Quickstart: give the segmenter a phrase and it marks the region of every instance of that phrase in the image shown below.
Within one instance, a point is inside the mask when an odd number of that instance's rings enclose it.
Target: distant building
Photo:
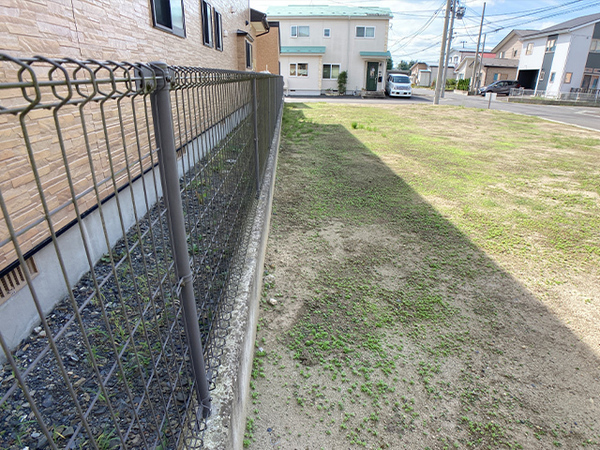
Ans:
[[[545,92],[547,96],[559,96],[572,90],[591,91],[596,92],[600,87],[600,12],[570,20],[529,35],[523,38],[522,52],[519,63],[517,79],[523,87]]]
[[[389,8],[333,6],[290,6],[278,7],[272,6],[267,9],[268,21],[278,21],[280,25],[281,45],[280,60],[286,95],[317,95],[338,90],[338,74],[347,70],[348,78],[345,94],[358,93],[362,91],[384,93],[386,62],[391,56],[387,48],[389,24],[392,14]]]

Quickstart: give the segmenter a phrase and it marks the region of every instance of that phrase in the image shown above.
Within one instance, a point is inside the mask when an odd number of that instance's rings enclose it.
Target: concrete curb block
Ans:
[[[211,392],[213,409],[204,435],[204,449],[242,449],[246,415],[246,405],[249,398],[249,385],[253,359],[260,298],[262,290],[262,278],[270,221],[281,130],[282,107],[278,119],[278,124],[272,144],[254,220],[251,229],[248,248],[243,265],[242,274],[236,296],[234,309],[231,315],[230,329],[226,339],[225,350],[220,366],[215,389]]]

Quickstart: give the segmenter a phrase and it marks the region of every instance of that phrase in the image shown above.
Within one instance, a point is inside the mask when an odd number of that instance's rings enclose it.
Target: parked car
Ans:
[[[389,74],[388,76],[385,90],[387,95],[393,96],[412,97],[412,92],[411,81],[409,76],[400,74]]]
[[[509,95],[511,89],[521,88],[521,86],[518,81],[514,80],[500,80],[492,83],[479,89],[479,94],[484,96],[488,92]]]

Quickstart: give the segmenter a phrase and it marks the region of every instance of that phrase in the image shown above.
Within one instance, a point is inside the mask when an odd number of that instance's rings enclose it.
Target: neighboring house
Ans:
[[[456,49],[452,48],[449,53],[449,57],[448,62],[449,65],[453,64],[456,68],[466,57],[474,57],[477,51],[473,49]],[[484,58],[492,58],[496,55],[492,52],[484,52],[483,55]]]
[[[474,52],[472,56],[468,55],[463,58],[456,68],[454,73],[454,77],[459,80],[464,79],[472,79],[475,72],[475,57]],[[482,69],[493,60],[495,55],[492,53],[484,53],[484,57],[481,61],[482,65]]]
[[[48,0],[43,2],[19,1],[0,8],[0,51],[15,56],[28,56],[39,54],[49,57],[68,57],[76,59],[123,60],[147,62],[161,60],[173,65],[185,65],[240,70],[253,70],[252,48],[255,35],[248,3],[241,0],[216,1],[194,0],[132,0],[125,2],[118,0],[78,0],[71,2]]]
[[[418,86],[430,86],[433,79],[431,76],[431,71],[426,63],[422,62],[416,62],[410,69],[410,75],[412,83]]]
[[[513,30],[491,50],[496,55],[494,60],[484,59],[482,81],[482,85],[487,85],[495,81],[502,80],[516,80],[518,67],[523,45],[522,41],[524,37],[539,32],[535,30]]]
[[[430,85],[434,85],[434,84],[437,80],[438,73],[439,69],[438,70],[439,65],[437,64],[431,64],[430,63],[429,68],[431,72],[431,78]],[[455,68],[453,64],[449,64],[447,68],[446,69],[446,80],[455,78],[454,72]]]
[[[280,68],[279,57],[281,48],[279,22],[273,21],[268,22],[269,32],[257,35],[256,41],[257,59],[256,70],[260,72],[267,72],[279,75],[280,73]]]
[[[280,63],[286,95],[319,95],[323,93],[338,91],[338,74],[347,70],[348,77],[345,94],[366,91],[383,93],[385,86],[385,72],[387,59],[391,56],[387,48],[389,24],[392,14],[389,8],[333,6],[306,6],[268,7],[267,16],[270,21],[275,20],[280,23],[281,43]]]
[[[524,37],[517,78],[523,87],[545,92],[547,96],[558,97],[569,92],[573,89],[587,91],[594,91],[600,88],[599,82],[600,76],[600,12],[570,20]]]

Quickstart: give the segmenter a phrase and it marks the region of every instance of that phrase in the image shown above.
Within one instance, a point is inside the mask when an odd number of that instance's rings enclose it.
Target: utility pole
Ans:
[[[443,37],[442,38],[440,56],[439,60],[435,91],[433,105],[439,105],[440,93],[442,88],[442,72],[443,68],[447,37],[448,29],[448,25],[450,12],[451,2],[453,0],[447,0],[446,7],[446,11],[444,23]]]
[[[483,62],[483,55],[485,52],[485,47],[487,34],[486,32],[483,36],[483,40],[481,50],[480,62],[479,67],[477,78],[478,84],[477,88],[481,87],[482,86],[482,82]]]
[[[486,2],[484,2],[479,32],[476,51],[474,68],[471,83],[471,90],[473,91],[477,89],[475,78],[476,78],[476,74],[478,74],[478,59],[480,43],[481,39],[482,29],[485,11],[486,6]]]
[[[453,34],[453,30],[454,22],[456,14],[456,7],[459,0],[452,0],[452,7],[451,5],[452,13],[449,35],[448,36],[448,43],[443,69],[443,77],[442,84],[443,88],[441,92],[441,97],[444,98],[445,96],[446,73],[447,71],[449,59],[449,54],[451,50],[451,46]]]

